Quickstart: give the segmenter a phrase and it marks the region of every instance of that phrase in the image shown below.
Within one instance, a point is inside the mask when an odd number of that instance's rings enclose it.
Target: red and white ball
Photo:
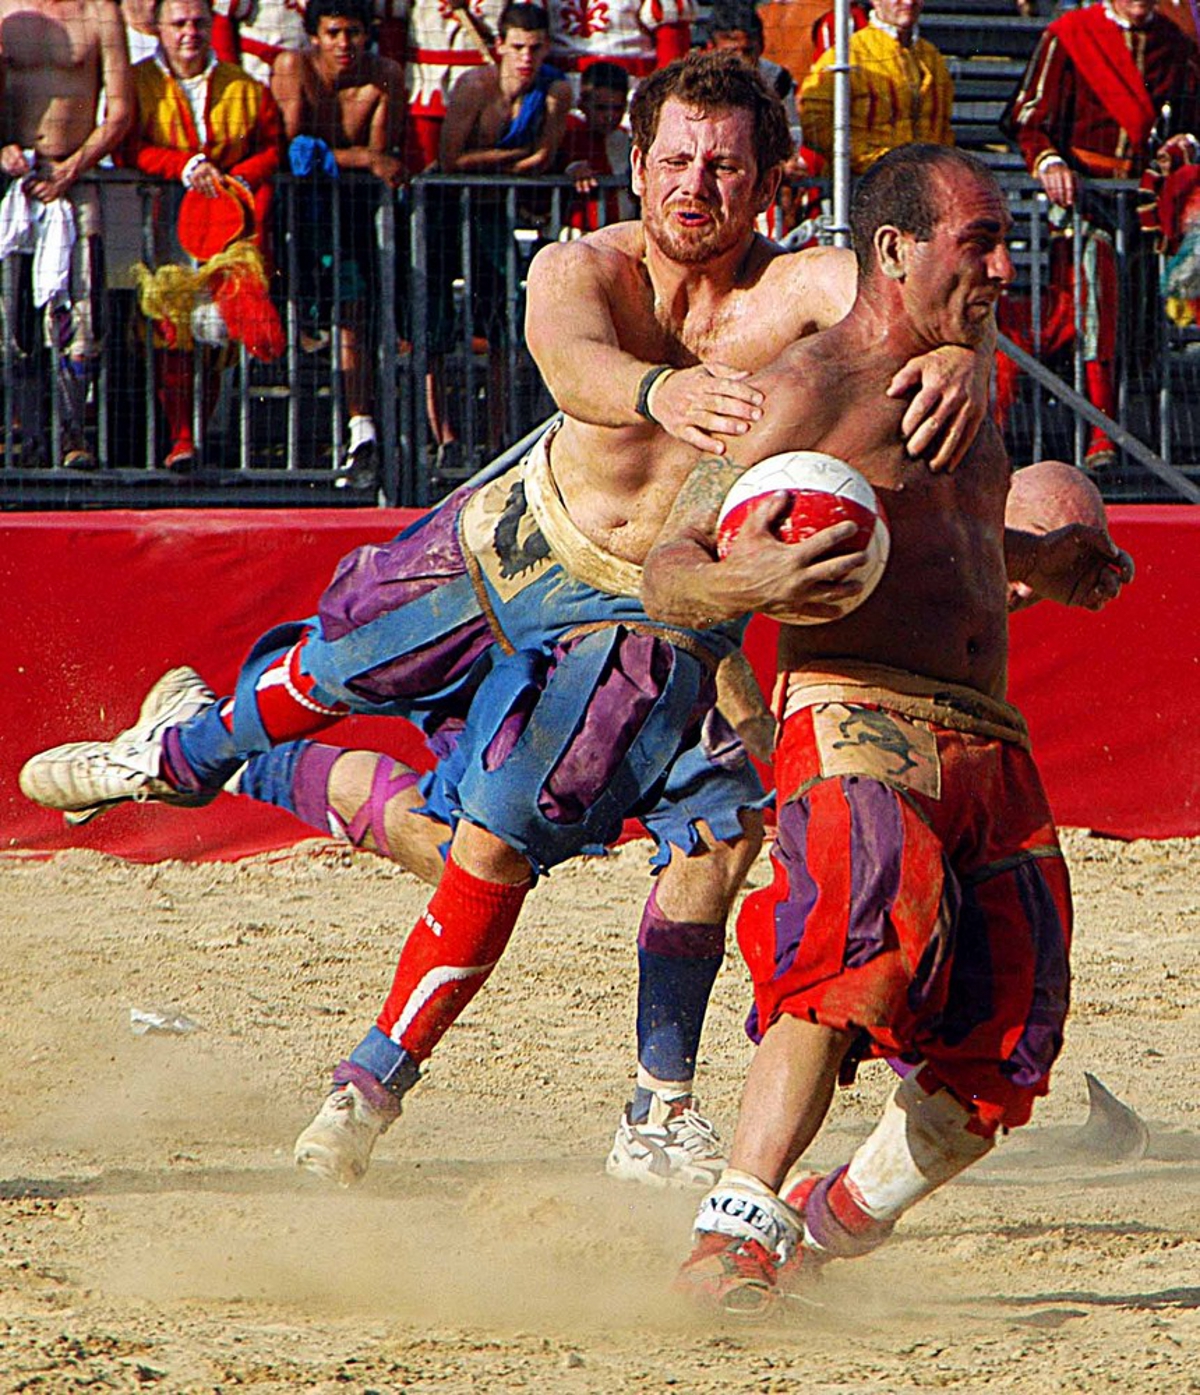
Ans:
[[[773,532],[786,543],[798,543],[825,529],[847,520],[857,524],[857,531],[834,555],[865,550],[867,560],[849,576],[863,585],[858,593],[836,603],[839,617],[849,613],[869,599],[883,575],[890,549],[890,535],[881,503],[865,476],[838,458],[814,451],[792,451],[771,456],[747,470],[735,481],[724,501],[718,518],[717,553],[723,558],[743,525],[748,513],[772,492],[786,490],[791,495],[787,511],[773,525]],[[834,617],[799,613],[789,623],[824,624]]]

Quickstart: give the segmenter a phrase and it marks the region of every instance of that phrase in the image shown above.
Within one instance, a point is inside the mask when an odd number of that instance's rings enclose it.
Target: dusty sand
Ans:
[[[7,965],[2,1006],[0,1388],[11,1391],[500,1392],[679,1392],[848,1395],[913,1390],[1200,1392],[1200,1100],[1193,1063],[1200,1029],[1200,843],[1114,843],[1075,833],[1067,837],[1078,898],[1075,1010],[1055,1089],[1029,1128],[907,1218],[883,1252],[831,1271],[813,1298],[767,1328],[723,1326],[682,1310],[666,1290],[686,1243],[695,1197],[608,1182],[601,1164],[632,1075],[634,929],[645,890],[645,844],[558,871],[531,899],[506,961],[441,1050],[359,1190],[329,1192],[291,1167],[290,1143],[318,1104],[327,1071],[375,1016],[399,942],[424,900],[422,886],[384,863],[319,844],[237,865],[129,865],[91,852],[0,865]],[[703,1104],[729,1135],[749,1048],[740,1030],[748,990],[734,955],[721,976],[704,1043]],[[1146,1158],[1112,1164],[1071,1148],[1086,1114],[1085,1067],[1140,1112],[1152,1131]],[[868,1130],[890,1078],[874,1064],[837,1101],[813,1158],[838,1163]],[[201,1028],[187,1037],[132,1035],[130,1008],[180,1010]]]

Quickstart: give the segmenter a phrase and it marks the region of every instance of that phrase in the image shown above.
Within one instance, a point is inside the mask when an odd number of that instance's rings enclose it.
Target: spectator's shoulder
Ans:
[[[381,54],[370,54],[366,71],[368,80],[382,90],[392,88],[404,81],[404,67],[396,60]]]

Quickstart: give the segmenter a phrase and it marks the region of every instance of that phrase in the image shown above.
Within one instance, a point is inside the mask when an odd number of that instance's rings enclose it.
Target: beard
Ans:
[[[751,225],[750,221],[726,222],[709,222],[694,228],[682,226],[658,209],[645,208],[643,212],[643,222],[646,230],[656,245],[672,260],[682,265],[695,265],[707,262],[738,245]]]

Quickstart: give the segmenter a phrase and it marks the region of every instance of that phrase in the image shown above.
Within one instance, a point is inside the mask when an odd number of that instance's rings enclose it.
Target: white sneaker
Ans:
[[[294,1147],[295,1164],[345,1188],[358,1181],[367,1171],[375,1142],[398,1116],[400,1110],[386,1112],[373,1106],[354,1083],[345,1083],[338,1086],[328,1095],[314,1119],[299,1136]]]
[[[627,1106],[606,1162],[606,1173],[612,1177],[659,1187],[712,1187],[727,1164],[715,1126],[698,1112],[696,1101],[688,1095],[669,1102],[656,1095],[652,1102],[649,1117],[642,1123],[631,1123]]]
[[[63,811],[68,824],[79,825],[118,803],[155,801],[190,807],[208,804],[216,792],[183,793],[160,778],[163,736],[167,729],[185,721],[216,701],[216,696],[191,668],[179,667],[164,674],[146,695],[136,722],[109,742],[97,741],[67,743],[34,755],[19,772],[20,789],[29,799],[45,807]]]

